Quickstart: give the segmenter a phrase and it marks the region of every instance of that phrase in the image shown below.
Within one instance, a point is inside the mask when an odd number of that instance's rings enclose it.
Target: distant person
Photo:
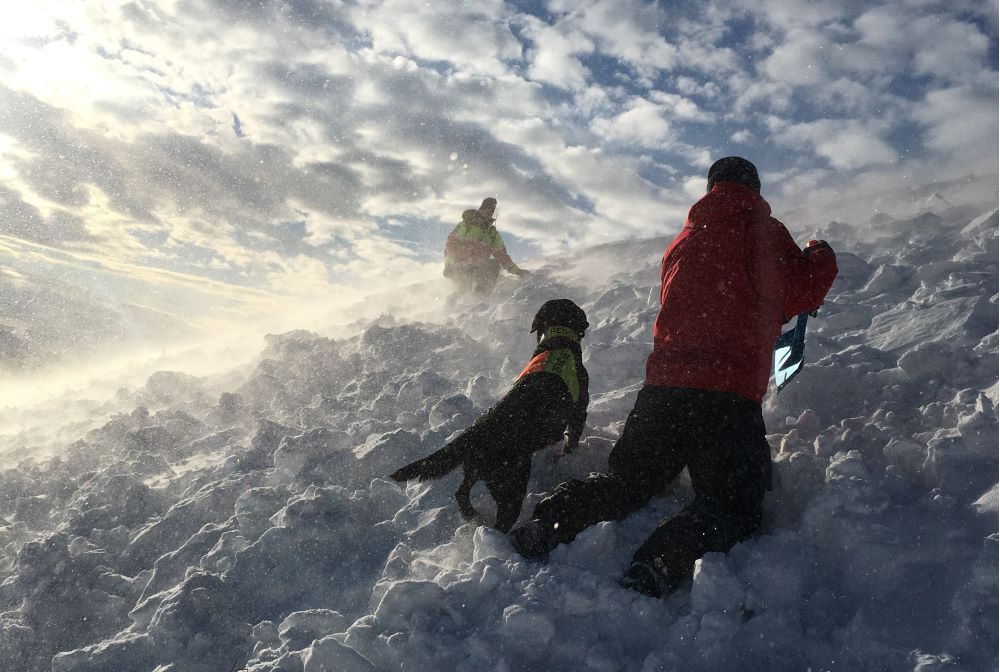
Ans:
[[[556,299],[543,303],[532,321],[531,332],[537,335],[537,348],[509,392],[499,401],[487,410],[466,430],[440,450],[393,473],[391,477],[398,481],[437,479],[462,466],[465,476],[455,495],[461,515],[467,520],[479,522],[481,518],[470,501],[471,488],[479,481],[484,481],[497,504],[496,528],[506,533],[518,518],[527,489],[533,453],[566,437],[565,448],[567,452],[576,447],[584,427],[589,401],[589,377],[583,364],[580,342],[589,326],[584,311],[569,299]]]
[[[504,243],[495,226],[494,214],[497,204],[497,199],[489,197],[484,199],[479,209],[470,209],[462,212],[462,220],[449,235],[446,242],[444,275],[452,281],[460,292],[487,295],[493,290],[502,268],[515,275],[521,276],[527,273],[515,264],[507,253]]]
[[[769,380],[773,346],[783,323],[798,314],[818,308],[838,273],[834,252],[826,242],[814,240],[803,252],[760,195],[760,182],[755,165],[740,157],[725,157],[710,166],[707,193],[691,209],[683,229],[667,249],[661,265],[661,307],[653,329],[653,349],[647,361],[645,384],[608,459],[610,472],[564,483],[535,507],[532,520],[509,533],[515,548],[527,558],[541,557],[598,521],[619,519],[643,507],[688,467],[695,499],[681,511],[665,519],[636,552],[621,584],[652,596],[661,596],[691,577],[695,561],[708,551],[725,552],[760,526],[764,492],[770,488],[771,457],[760,406]]]

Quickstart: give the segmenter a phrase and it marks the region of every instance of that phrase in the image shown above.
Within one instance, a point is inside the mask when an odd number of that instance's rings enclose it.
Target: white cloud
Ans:
[[[738,114],[744,116],[750,115],[752,110],[757,107],[761,107],[769,112],[781,112],[788,113],[795,109],[794,90],[790,84],[765,78],[755,79],[740,77],[733,77],[732,88],[736,93],[732,105],[733,111]]]
[[[915,54],[914,61],[915,69],[918,74],[930,74],[947,80],[968,83],[979,79],[980,74],[984,74],[990,53],[991,41],[995,48],[995,40],[991,40],[972,24],[935,17],[925,17],[914,22],[913,27],[922,38],[922,46]],[[996,78],[994,73],[991,79],[995,82]]]
[[[425,60],[445,62],[457,69],[487,76],[500,76],[508,71],[507,61],[516,60],[522,58],[522,45],[514,36],[507,24],[513,12],[500,0],[478,0],[474,3],[446,0],[428,3],[423,0],[395,0],[390,3],[369,3],[353,10],[351,15],[355,25],[367,30],[371,37],[374,50],[381,53],[401,53]]]
[[[590,74],[578,57],[592,52],[594,48],[593,42],[581,32],[560,26],[551,26],[534,17],[523,17],[524,32],[533,45],[527,51],[530,62],[526,75],[533,80],[567,89],[580,89],[587,85]]]
[[[590,230],[581,231],[585,241],[604,242],[629,235],[651,235],[662,229],[664,218],[685,208],[685,204],[673,194],[637,176],[639,160],[625,156],[609,156],[598,150],[581,147],[567,147],[563,152],[549,154],[545,160],[546,167],[558,176],[570,176],[575,187],[593,202],[595,219],[591,223]]]
[[[671,138],[671,127],[665,116],[667,112],[666,106],[657,104],[641,98],[634,98],[625,110],[612,118],[596,118],[590,126],[598,136],[609,142],[633,143],[637,145],[662,146]]]
[[[834,168],[845,170],[854,170],[877,164],[894,162],[898,155],[882,137],[886,129],[878,121],[866,122],[855,120],[821,120],[815,122],[792,124],[782,129],[778,129],[777,140],[793,147],[806,148],[827,159]]]
[[[826,0],[822,2],[816,2],[812,0],[760,0],[752,4],[757,8],[760,17],[764,18],[771,26],[786,31],[797,29],[823,26],[850,16],[853,8],[852,0]]]
[[[929,92],[915,114],[916,119],[926,127],[928,146],[952,157],[956,163],[967,171],[988,169],[991,165],[996,168],[996,154],[983,153],[984,148],[996,148],[998,144],[998,113],[996,92],[968,86],[958,86],[954,88]]]
[[[632,0],[552,0],[549,4],[550,10],[566,15],[563,21],[569,22],[596,38],[601,51],[629,62],[643,74],[649,75],[654,70],[672,70],[678,64],[678,48],[664,38],[658,31],[670,18],[655,4]]]
[[[748,143],[754,138],[753,133],[746,129],[742,129],[735,132],[729,137],[733,142],[740,143]]]
[[[857,62],[858,70],[871,69],[888,72],[910,66],[916,75],[930,75],[950,81],[969,83],[979,80],[988,70],[989,51],[992,40],[973,23],[958,20],[945,13],[916,12],[906,6],[886,5],[864,12],[853,24],[860,35],[859,46],[863,47],[861,55],[865,60]]]
[[[909,17],[903,7],[897,8],[891,5],[884,5],[876,7],[865,12],[854,21],[854,26],[860,36],[860,43],[870,45],[885,53],[886,49],[891,52],[903,49],[906,44],[906,33]]]
[[[599,114],[613,112],[617,107],[617,103],[605,88],[595,85],[590,85],[583,89],[576,92],[574,99],[574,105],[584,117],[591,117]]]
[[[677,90],[681,93],[690,96],[696,94],[702,97],[710,99],[718,97],[721,93],[721,87],[715,81],[703,81],[687,76],[682,76],[677,78],[676,83]]]
[[[705,195],[707,184],[707,177],[698,175],[700,176],[691,176],[684,179],[683,184],[684,193],[691,199],[693,203]]]
[[[820,32],[809,29],[796,29],[789,32],[782,44],[775,49],[762,65],[762,71],[774,80],[793,85],[801,86],[821,84],[831,79],[830,62],[835,48]]]
[[[591,127],[596,136],[610,143],[621,143],[654,148],[665,148],[677,141],[677,133],[671,125],[671,120],[706,122],[712,122],[715,116],[704,111],[692,100],[676,94],[659,91],[650,92],[649,98],[632,97],[621,105],[624,109],[611,117],[599,116],[592,120]]]
[[[649,98],[663,106],[669,115],[678,119],[705,122],[710,122],[714,120],[715,115],[702,110],[693,100],[679,95],[662,91],[652,91]]]

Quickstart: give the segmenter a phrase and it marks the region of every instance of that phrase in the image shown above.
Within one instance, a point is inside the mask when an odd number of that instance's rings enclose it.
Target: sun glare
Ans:
[[[3,12],[3,20],[0,24],[0,34],[4,39],[24,40],[24,41],[39,37],[51,31],[54,26],[54,19],[48,10],[46,3],[6,3]]]

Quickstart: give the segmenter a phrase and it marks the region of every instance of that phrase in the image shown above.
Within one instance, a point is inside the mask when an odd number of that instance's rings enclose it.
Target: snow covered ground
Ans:
[[[370,320],[359,306],[356,335],[336,339],[301,330],[271,337],[254,363],[219,376],[165,370],[106,401],[76,400],[72,410],[28,415],[27,429],[2,439],[9,467],[0,473],[0,653],[6,671],[265,672],[459,671],[982,670],[997,669],[998,275],[996,194],[981,202],[933,193],[912,217],[886,216],[796,234],[828,239],[838,253],[840,276],[808,337],[806,371],[764,407],[778,477],[762,532],[725,555],[711,553],[699,563],[692,586],[659,601],[619,587],[617,580],[639,542],[691,495],[684,477],[647,508],[622,521],[594,526],[543,562],[525,562],[495,530],[463,524],[450,498],[460,476],[400,488],[384,475],[437,447],[504,393],[531,353],[530,316],[545,299],[563,296],[581,303],[593,324],[583,344],[593,392],[587,433],[579,451],[560,459],[555,448],[537,454],[523,517],[541,494],[565,479],[601,469],[639,389],[657,307],[658,263],[667,240],[621,242],[546,263],[525,280],[505,279],[489,302],[447,305],[444,281],[408,288],[372,303],[388,313]],[[479,508],[489,510],[490,497],[476,490]],[[54,458],[16,460],[56,449]]]

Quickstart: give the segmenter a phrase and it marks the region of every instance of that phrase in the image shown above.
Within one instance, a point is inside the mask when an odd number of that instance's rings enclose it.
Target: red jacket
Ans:
[[[661,308],[654,326],[653,349],[647,361],[646,384],[730,392],[761,404],[768,385],[774,343],[783,324],[797,314],[818,308],[837,275],[836,255],[827,247],[814,248],[809,255],[804,254],[781,223],[770,216],[771,208],[757,192],[737,182],[719,182],[691,208],[683,229],[666,251],[661,264]]]

